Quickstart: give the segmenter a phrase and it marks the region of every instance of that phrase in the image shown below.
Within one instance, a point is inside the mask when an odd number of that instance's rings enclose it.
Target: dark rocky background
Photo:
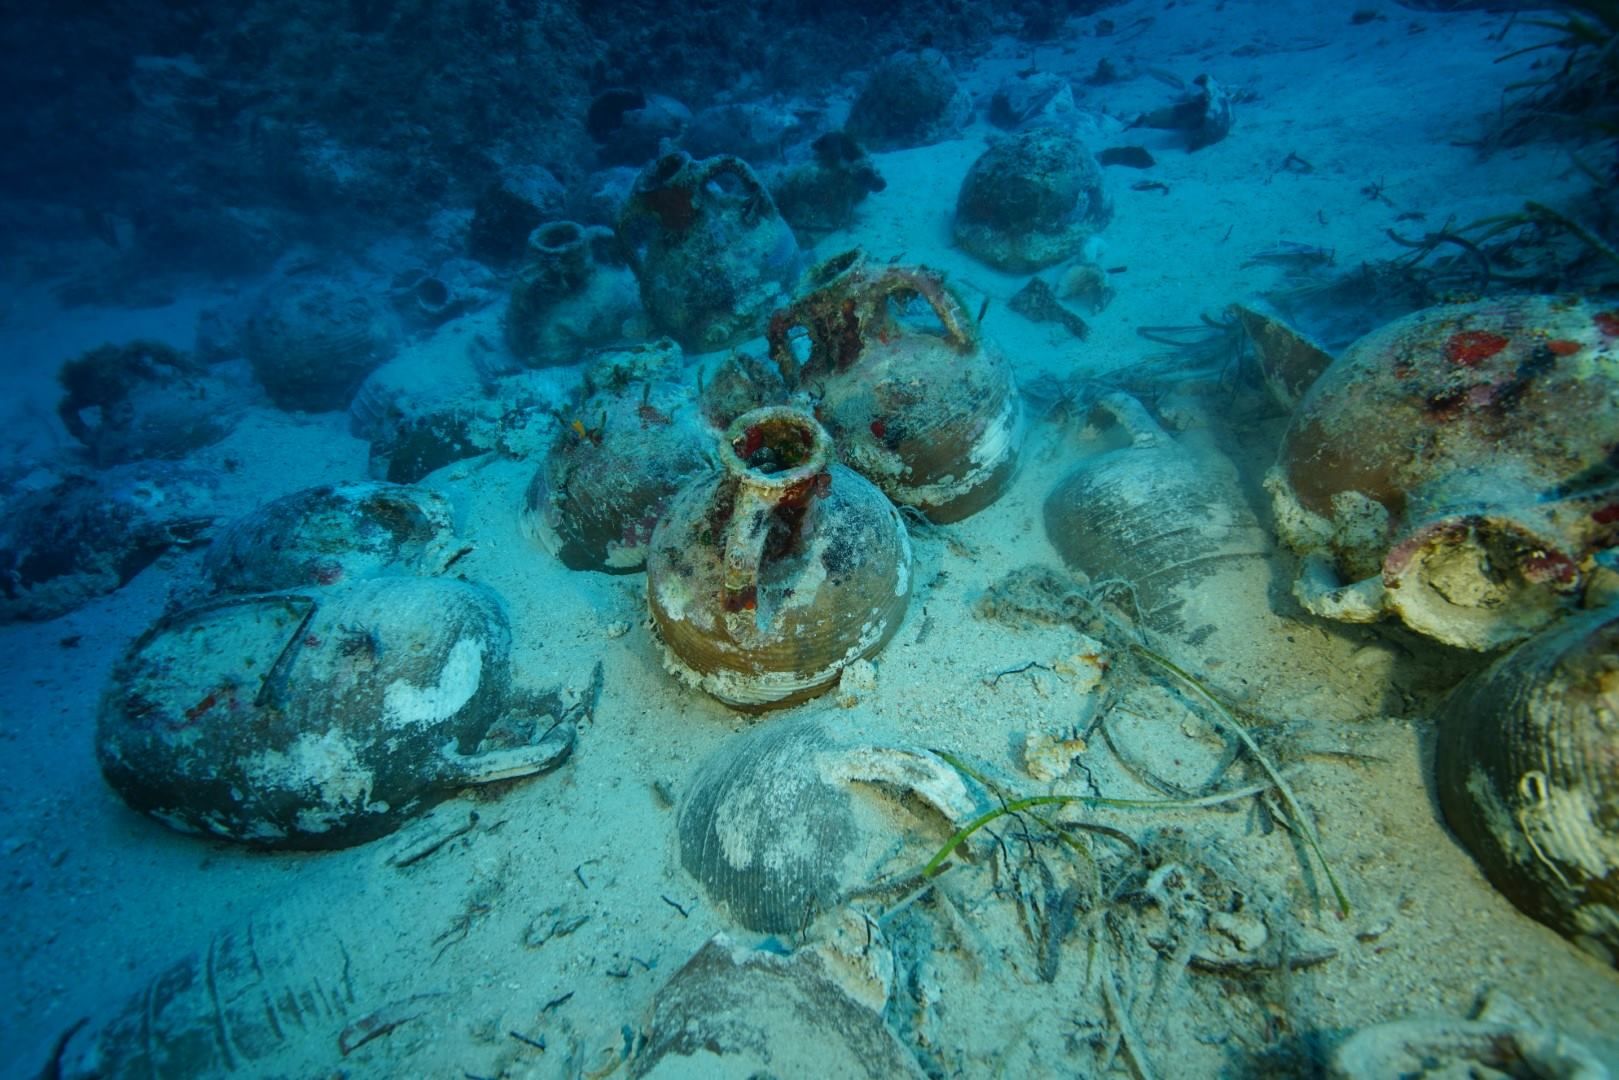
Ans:
[[[1066,17],[1102,6],[1090,0],[899,0],[882,8],[832,0],[700,0],[678,7],[656,0],[557,3],[540,0],[120,0],[101,4],[26,2],[6,4],[0,25],[0,256],[27,254],[48,274],[75,242],[116,253],[145,273],[164,268],[228,274],[254,271],[296,243],[355,244],[391,229],[421,227],[440,210],[470,207],[504,170],[545,167],[566,186],[578,184],[595,162],[583,121],[590,98],[606,86],[630,86],[669,95],[696,109],[721,99],[783,94],[811,99],[858,85],[857,71],[897,49],[932,44],[957,60],[970,55],[994,32],[1049,37]],[[138,275],[126,270],[85,289],[112,295]]]

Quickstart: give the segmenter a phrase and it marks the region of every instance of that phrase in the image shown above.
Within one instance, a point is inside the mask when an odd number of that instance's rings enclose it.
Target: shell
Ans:
[[[932,270],[902,267],[869,268],[857,252],[848,252],[817,267],[810,276],[819,288],[774,316],[768,334],[772,354],[790,385],[817,388],[816,414],[831,434],[841,461],[876,484],[895,502],[918,508],[936,523],[958,521],[988,506],[1007,489],[1015,473],[1023,430],[1021,401],[1006,363],[999,353],[982,342],[961,302]],[[924,300],[943,333],[913,327],[893,317],[892,303],[914,298]],[[791,334],[799,326],[809,330],[810,355],[799,368]]]
[[[1231,571],[1235,562],[1257,563],[1261,578],[1269,573],[1264,563],[1273,550],[1267,534],[1243,499],[1230,463],[1184,449],[1162,432],[1137,402],[1123,395],[1107,395],[1099,405],[1117,414],[1133,434],[1133,445],[1089,458],[1056,486],[1044,505],[1046,535],[1067,564],[1094,580],[1121,579],[1132,584],[1141,618],[1149,627],[1166,632],[1180,632],[1189,613],[1221,622],[1220,614],[1206,610],[1209,578]]]
[[[97,754],[105,778],[131,806],[177,829],[272,847],[325,848],[349,846],[388,833],[415,811],[465,784],[534,773],[556,763],[571,745],[571,729],[555,725],[538,744],[494,751],[479,745],[506,717],[510,702],[510,633],[500,600],[487,588],[453,580],[398,577],[357,581],[315,593],[275,593],[217,600],[162,619],[135,642],[115,672],[97,719]]]
[[[894,506],[867,480],[840,465],[824,466],[824,447],[810,463],[772,473],[744,465],[735,452],[745,441],[782,427],[796,434],[812,428],[824,444],[825,434],[807,415],[789,409],[763,409],[740,416],[719,446],[726,471],[697,478],[679,492],[655,530],[647,558],[649,604],[666,652],[666,666],[684,681],[739,709],[762,709],[795,703],[828,689],[849,662],[876,654],[898,629],[909,601],[911,553],[907,532]],[[750,490],[789,481],[791,486],[775,493],[782,505],[750,500]],[[751,536],[753,569],[739,579],[745,538],[730,539],[738,530]]]
[[[1008,273],[1029,273],[1079,254],[1088,240],[1111,220],[1112,205],[1103,192],[1100,166],[1081,141],[1066,128],[1041,126],[996,141],[973,163],[960,187],[953,226],[954,243],[971,256]]]
[[[852,1078],[920,1080],[924,1071],[878,1013],[855,999],[827,975],[820,956],[803,950],[790,956],[734,945],[724,934],[707,941],[653,997],[647,1041],[630,1063],[630,1076],[671,1079],[682,1076],[818,1076]]]
[[[296,589],[385,574],[431,575],[441,572],[458,550],[450,503],[443,495],[423,488],[372,481],[355,481],[304,489],[268,503],[224,527],[207,553],[203,569],[214,590],[239,593]]]
[[[1561,297],[1518,296],[1426,309],[1360,338],[1310,386],[1293,417],[1276,467],[1268,480],[1282,537],[1300,553],[1330,562],[1346,582],[1366,578],[1364,615],[1333,614],[1331,588],[1316,604],[1301,590],[1307,608],[1336,617],[1372,617],[1392,611],[1418,631],[1462,648],[1489,649],[1521,641],[1579,603],[1594,553],[1619,543],[1619,502],[1613,495],[1612,431],[1619,414],[1619,313]]]
[[[1436,764],[1439,798],[1446,820],[1496,887],[1522,910],[1609,962],[1619,965],[1619,610],[1608,608],[1576,615],[1529,641],[1462,683],[1449,697],[1440,715]]]
[[[838,740],[822,722],[812,720],[758,727],[728,743],[702,766],[680,808],[677,825],[682,865],[738,925],[762,933],[800,933],[821,914],[836,909],[851,890],[872,882],[895,853],[905,815],[876,786],[860,790],[858,781],[875,781],[892,790],[913,792],[952,823],[969,818],[979,804],[954,770],[929,752],[859,745]],[[926,859],[927,847],[943,839],[943,833],[909,850],[914,864]]]
[[[646,350],[647,361],[630,368],[616,364],[593,368],[589,381],[600,387],[572,410],[576,425],[559,430],[527,491],[522,520],[526,532],[571,569],[628,573],[643,568],[655,525],[680,487],[696,475],[711,470],[711,435],[700,421],[694,390],[688,383],[669,381],[678,374],[679,347],[665,340],[666,351]]]
[[[287,410],[323,411],[345,408],[367,374],[393,354],[397,335],[392,319],[365,294],[329,283],[282,282],[265,290],[241,330],[241,346],[261,384],[276,405]]]

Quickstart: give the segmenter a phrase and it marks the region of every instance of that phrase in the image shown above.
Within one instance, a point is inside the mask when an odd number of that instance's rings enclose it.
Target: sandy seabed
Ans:
[[[997,585],[1021,568],[1063,569],[1042,528],[1042,501],[1062,476],[1112,443],[1080,423],[1033,414],[1014,486],[992,508],[958,524],[913,532],[915,589],[904,626],[875,661],[875,681],[760,720],[739,716],[667,675],[646,615],[643,577],[568,572],[520,531],[517,512],[536,461],[474,458],[424,481],[453,499],[472,550],[456,571],[498,589],[509,605],[519,684],[584,693],[599,662],[605,681],[569,763],[547,776],[447,801],[391,838],[337,853],[265,854],[176,834],[126,809],[98,776],[91,744],[97,700],[120,653],[197,574],[197,553],[172,553],[120,590],[54,622],[0,627],[0,746],[4,1072],[32,1076],[76,1019],[99,1021],[168,966],[251,924],[291,986],[347,985],[350,1000],[287,1034],[286,1055],[244,1064],[245,1075],[545,1077],[625,1071],[656,991],[716,932],[756,945],[679,865],[676,810],[701,763],[750,726],[814,719],[847,741],[948,750],[1014,792],[1160,799],[1143,770],[1196,788],[1223,766],[1229,788],[1261,779],[1196,705],[1101,634],[1102,685],[1086,678],[1082,628],[1036,618]],[[1175,658],[1267,724],[1255,731],[1315,821],[1351,909],[1341,916],[1314,855],[1255,800],[1202,809],[1064,808],[1051,816],[1121,831],[1139,847],[1085,832],[1111,896],[1065,926],[1052,905],[1089,887],[1084,858],[1004,823],[924,893],[878,890],[850,902],[879,926],[893,960],[888,1024],[934,1075],[1297,1075],[1354,1029],[1396,1017],[1469,1014],[1483,995],[1501,993],[1619,1066],[1619,977],[1497,895],[1441,823],[1431,780],[1432,715],[1445,690],[1476,662],[1384,628],[1335,626],[1301,615],[1286,596],[1293,567],[1278,553],[1268,587],[1219,593],[1230,619]],[[1082,83],[1104,55],[1133,77],[1083,93],[1093,147],[1140,140],[1159,159],[1151,171],[1107,170],[1116,215],[1101,235],[1117,296],[1082,341],[1008,310],[1020,283],[954,251],[949,227],[959,182],[993,130],[980,118],[957,140],[876,157],[889,185],[860,206],[858,226],[817,245],[942,268],[970,300],[989,299],[982,330],[1026,385],[1043,375],[1123,381],[1156,347],[1135,334],[1140,325],[1187,324],[1278,283],[1283,270],[1248,260],[1280,240],[1332,248],[1339,268],[1398,254],[1384,232],[1406,211],[1466,221],[1575,191],[1582,181],[1563,150],[1534,143],[1483,159],[1468,145],[1532,58],[1497,65],[1504,14],[1422,14],[1386,4],[1364,25],[1335,5],[1228,0],[1201,17],[1136,1],[1105,12],[1126,34],[1037,48],[1006,41],[962,74],[982,102],[1004,76],[1033,65]],[[220,489],[228,513],[305,486],[365,475],[368,454],[341,416],[260,412],[196,461],[244,463]],[[40,293],[18,291],[2,325],[13,399],[49,413],[56,365],[100,341],[160,335],[186,346],[204,295],[160,312],[57,312]],[[1229,455],[1263,516],[1259,481],[1285,424],[1205,382],[1190,388],[1168,383],[1158,405],[1191,451]],[[1230,137],[1193,154],[1111,119],[1163,105],[1175,93],[1150,70],[1212,77],[1243,93]],[[950,834],[938,818],[876,792],[871,812],[893,814],[897,839],[882,868],[903,883]],[[1116,712],[1054,781],[1027,771],[1027,736],[1069,738],[1088,729],[1101,702]],[[490,312],[453,322],[412,350],[425,363],[461,363],[472,335],[499,331]],[[1241,895],[1247,928],[1208,924],[1209,907]],[[781,945],[813,943],[836,918],[826,912]]]

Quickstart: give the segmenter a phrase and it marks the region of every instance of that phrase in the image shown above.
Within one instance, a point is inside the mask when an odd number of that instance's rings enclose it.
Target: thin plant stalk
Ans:
[[[958,846],[978,831],[1000,818],[1039,806],[1083,805],[1097,807],[1137,809],[1188,809],[1210,807],[1249,797],[1274,786],[1274,779],[1239,789],[1187,800],[1138,800],[1062,794],[1031,796],[1011,801],[972,820],[957,831],[926,864],[921,873],[923,880],[931,877]]]
[[[1298,824],[1300,833],[1322,867],[1339,907],[1340,915],[1345,918],[1350,914],[1351,906],[1322,849],[1316,829],[1281,773],[1270,762],[1232,711],[1213,694],[1196,678],[1169,659],[1138,643],[1131,642],[1130,649],[1173,675],[1211,705],[1229,725],[1262,768],[1282,797],[1289,811]]]

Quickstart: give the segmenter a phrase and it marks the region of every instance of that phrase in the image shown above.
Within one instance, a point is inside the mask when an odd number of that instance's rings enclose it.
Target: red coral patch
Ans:
[[[1455,333],[1444,344],[1444,354],[1447,360],[1454,364],[1471,367],[1500,352],[1510,343],[1508,338],[1490,331],[1471,330]]]

